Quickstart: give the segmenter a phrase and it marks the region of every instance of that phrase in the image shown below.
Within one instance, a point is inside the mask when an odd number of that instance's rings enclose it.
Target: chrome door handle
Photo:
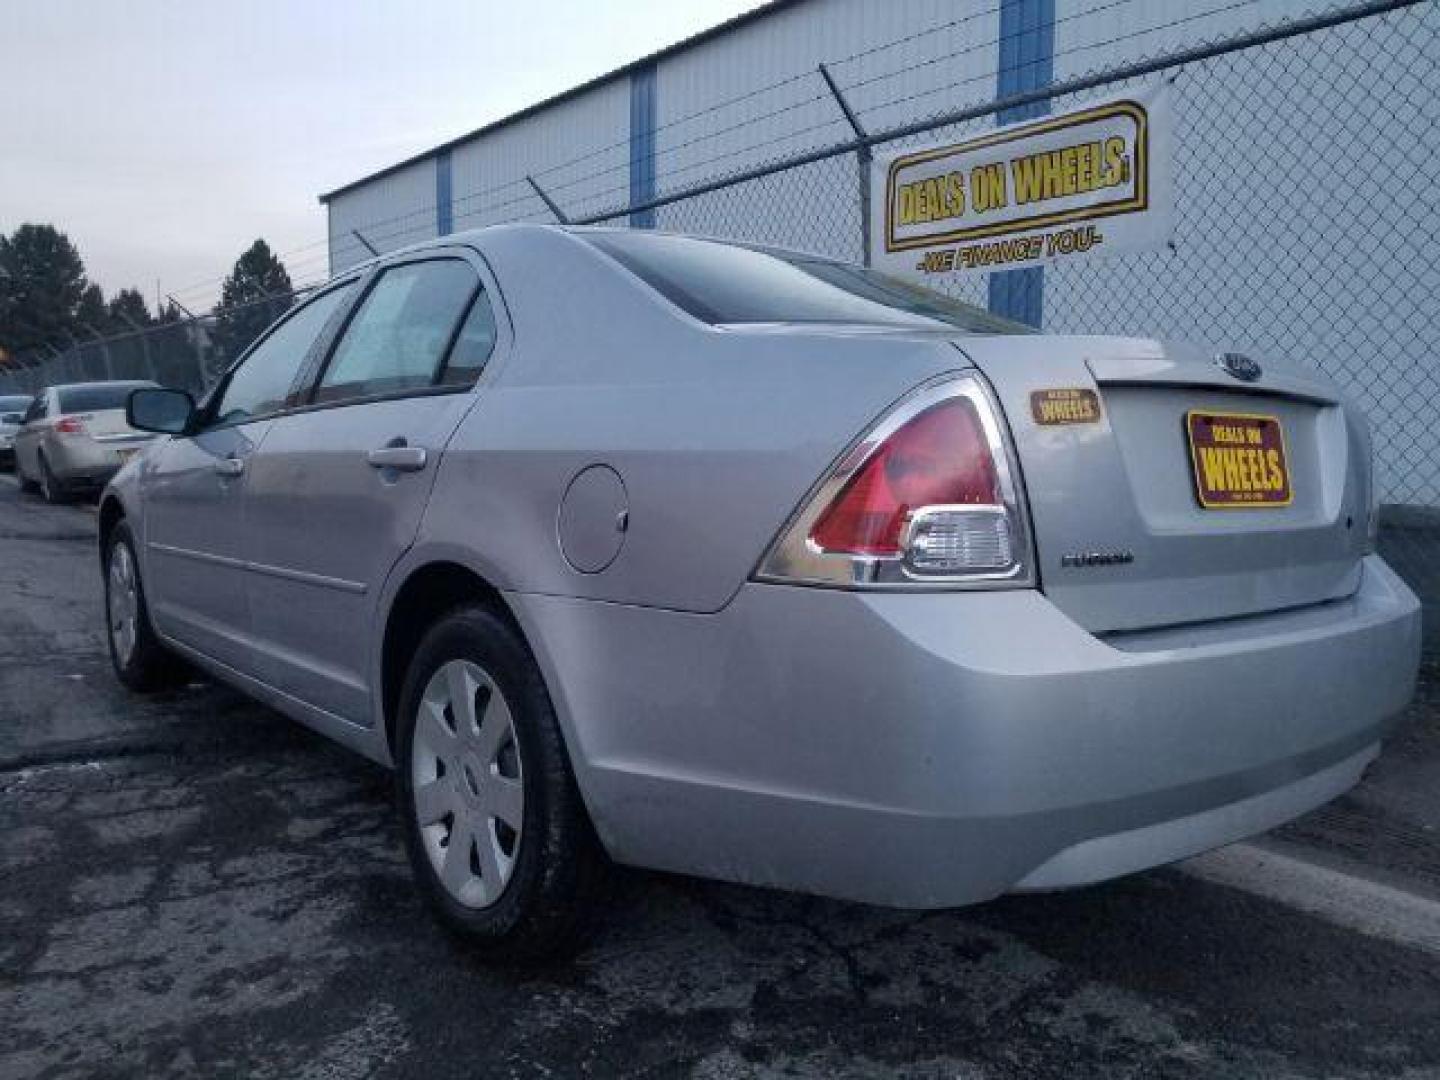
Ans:
[[[233,478],[241,476],[244,472],[245,466],[244,460],[236,457],[227,457],[214,462],[214,472],[223,478]]]
[[[387,446],[367,452],[367,462],[372,468],[411,472],[423,470],[427,464],[428,454],[424,447],[398,446]]]

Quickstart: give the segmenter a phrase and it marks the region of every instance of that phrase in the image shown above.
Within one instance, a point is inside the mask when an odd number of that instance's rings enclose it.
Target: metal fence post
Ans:
[[[368,239],[361,233],[359,229],[351,229],[350,231],[357,241],[364,246],[372,257],[378,257],[380,253]]]
[[[527,175],[526,179],[536,194],[546,205],[561,225],[571,225],[570,219],[559,206],[543,189],[533,177]]]
[[[112,380],[116,377],[114,367],[113,357],[106,338],[93,326],[87,323],[80,323],[84,328],[90,332],[100,347],[105,371],[106,378]]]
[[[128,316],[121,313],[120,318],[135,331],[140,341],[146,372],[151,381],[158,381],[157,369],[150,349],[148,332]]]
[[[863,264],[868,267],[871,263],[870,246],[871,234],[870,190],[873,152],[870,143],[866,142],[867,133],[825,64],[821,63],[818,69],[839,106],[859,143],[856,148],[862,256]]]

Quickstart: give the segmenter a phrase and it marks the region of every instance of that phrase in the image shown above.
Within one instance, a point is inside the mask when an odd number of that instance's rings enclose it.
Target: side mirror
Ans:
[[[158,389],[139,389],[131,392],[126,403],[126,421],[131,427],[139,430],[173,435],[182,434],[189,430],[196,411],[194,401],[190,394],[180,390]]]

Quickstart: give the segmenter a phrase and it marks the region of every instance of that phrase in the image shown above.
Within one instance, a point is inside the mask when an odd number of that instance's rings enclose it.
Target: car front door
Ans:
[[[275,420],[248,477],[247,534],[251,541],[250,610],[268,684],[351,723],[368,723],[370,700],[367,675],[376,602],[387,573],[415,539],[443,446],[475,399],[469,391],[497,345],[497,321],[483,265],[471,254],[430,251],[378,270],[313,381],[307,407]]]
[[[332,289],[294,310],[259,342],[228,375],[201,413],[196,433],[171,438],[148,455],[142,471],[144,571],[152,617],[159,632],[246,674],[253,674],[246,589],[244,498],[248,466],[278,413],[291,404],[291,396],[310,355],[344,307],[353,282]]]

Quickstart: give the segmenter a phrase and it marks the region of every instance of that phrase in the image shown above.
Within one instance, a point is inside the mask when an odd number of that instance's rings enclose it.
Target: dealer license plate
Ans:
[[[1199,411],[1189,411],[1185,419],[1196,494],[1199,504],[1206,509],[1270,508],[1288,506],[1293,496],[1282,426],[1278,418],[1264,415]]]

